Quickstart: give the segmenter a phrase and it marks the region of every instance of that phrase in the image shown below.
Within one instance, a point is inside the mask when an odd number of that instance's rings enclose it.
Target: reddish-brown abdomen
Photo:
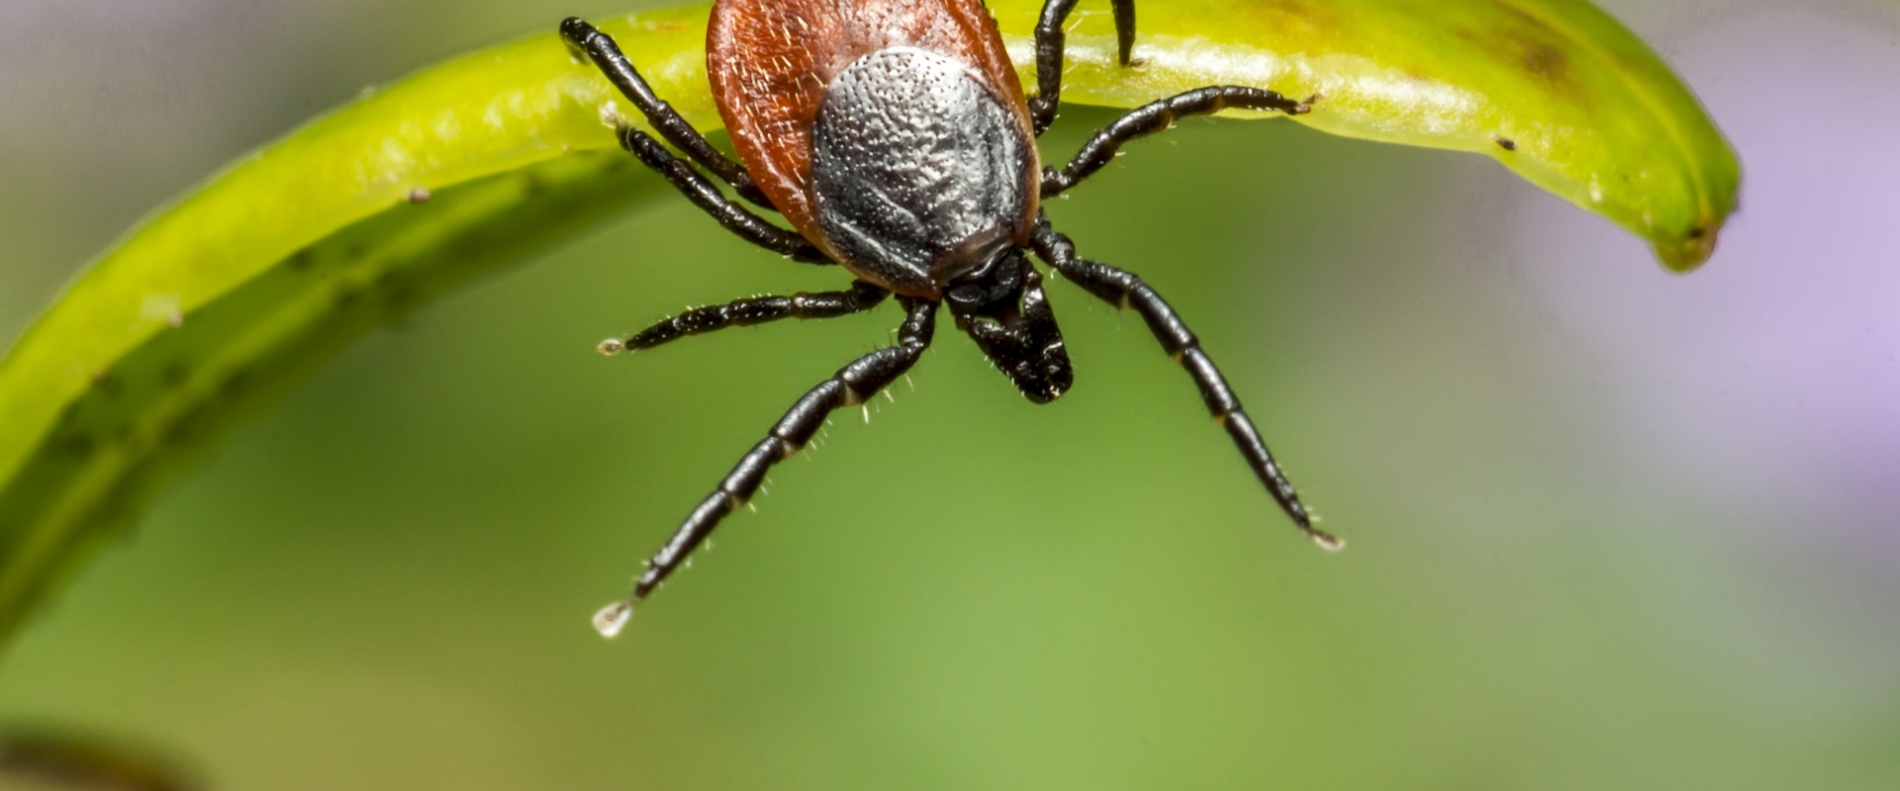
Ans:
[[[862,272],[830,240],[816,214],[812,184],[813,127],[834,78],[863,56],[902,46],[929,51],[964,65],[1014,119],[1029,152],[1026,206],[1013,231],[1018,243],[1023,242],[1036,211],[1034,138],[1021,86],[992,19],[979,0],[717,0],[708,33],[708,71],[716,103],[730,131],[738,155],[757,184],[799,232],[859,274],[877,282],[882,279]],[[923,292],[900,283],[884,283],[903,292]]]

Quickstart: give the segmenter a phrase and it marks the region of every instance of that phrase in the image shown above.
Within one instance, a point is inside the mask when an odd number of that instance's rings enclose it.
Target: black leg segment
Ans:
[[[668,104],[659,97],[640,75],[612,38],[583,20],[571,17],[561,22],[560,33],[570,48],[586,56],[599,68],[612,84],[638,108],[663,138],[688,155],[692,160],[735,188],[738,194],[756,205],[772,207],[771,203],[756,186],[743,166],[718,151]]]
[[[1137,276],[1114,267],[1078,258],[1071,240],[1050,228],[1045,220],[1039,223],[1032,243],[1040,256],[1068,279],[1107,302],[1139,312],[1166,352],[1186,369],[1195,382],[1211,414],[1221,423],[1254,473],[1293,522],[1321,546],[1332,551],[1343,547],[1343,541],[1314,527],[1309,514],[1291,484],[1280,469],[1234,392],[1191,332],[1167,302]]]
[[[1153,102],[1129,112],[1092,137],[1064,169],[1045,168],[1042,177],[1041,197],[1047,198],[1055,196],[1086,179],[1114,159],[1122,144],[1166,130],[1181,117],[1216,113],[1224,109],[1276,110],[1291,115],[1304,114],[1310,110],[1312,100],[1294,101],[1272,91],[1239,86],[1211,86],[1190,91]]]
[[[1037,94],[1028,101],[1035,135],[1040,136],[1054,121],[1059,103],[1066,37],[1064,25],[1079,0],[1046,0],[1035,33],[1037,65]],[[1125,67],[1130,63],[1135,36],[1135,13],[1134,0],[1111,0],[1117,33],[1119,64]]]
[[[623,126],[618,132],[622,146],[649,167],[663,176],[690,200],[731,232],[756,245],[801,262],[817,264],[835,263],[818,248],[796,233],[774,225],[729,199],[689,163],[677,157],[646,132]]]
[[[625,339],[611,339],[601,344],[600,350],[606,354],[649,349],[685,336],[703,334],[734,326],[749,326],[785,319],[812,319],[837,317],[868,310],[882,303],[891,293],[861,279],[848,291],[809,293],[801,292],[788,296],[766,296],[735,300],[726,304],[697,308],[663,320]]]
[[[600,610],[593,619],[596,628],[609,638],[618,632],[630,616],[633,608],[685,562],[686,558],[706,539],[725,516],[745,504],[755,494],[771,467],[806,446],[834,409],[863,403],[910,369],[932,340],[937,302],[900,298],[908,317],[899,329],[899,345],[871,352],[848,365],[804,395],[771,430],[767,437],[752,448],[651,559],[628,598]]]

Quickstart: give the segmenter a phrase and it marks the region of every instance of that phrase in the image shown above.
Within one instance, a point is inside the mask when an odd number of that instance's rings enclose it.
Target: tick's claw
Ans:
[[[603,607],[593,617],[594,628],[605,638],[614,638],[622,631],[632,616],[634,604],[632,600],[622,600]]]

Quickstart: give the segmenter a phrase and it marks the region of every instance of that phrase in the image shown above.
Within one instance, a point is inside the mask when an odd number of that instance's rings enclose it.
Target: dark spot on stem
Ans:
[[[426,203],[433,197],[432,193],[429,189],[422,187],[416,187],[409,192],[406,197],[407,202],[411,204],[421,204]]]
[[[190,441],[192,434],[191,417],[188,415],[166,427],[162,436],[162,441],[167,444],[178,445],[184,445]]]
[[[251,371],[246,368],[235,368],[228,372],[220,383],[219,387],[221,394],[227,397],[235,396],[241,393],[249,387],[251,378]]]
[[[1563,52],[1543,42],[1525,40],[1523,44],[1524,50],[1521,61],[1524,67],[1531,73],[1554,81],[1564,76],[1567,59]]]
[[[1506,0],[1492,0],[1491,5],[1500,12],[1500,19],[1479,28],[1458,31],[1459,37],[1480,49],[1491,53],[1502,62],[1516,67],[1554,86],[1569,88],[1568,57],[1563,48],[1570,41],[1565,35],[1538,16]]]
[[[121,378],[106,370],[101,370],[94,373],[91,380],[92,386],[100,393],[110,398],[116,398],[124,393],[124,383]]]
[[[411,280],[405,277],[405,272],[393,268],[379,272],[372,285],[372,289],[386,304],[399,309],[405,304],[413,302],[420,296]]]
[[[162,442],[178,445],[188,444],[204,427],[207,420],[212,415],[208,404],[202,402],[193,405],[175,418],[163,431]]]
[[[1515,140],[1498,135],[1494,135],[1494,141],[1502,148],[1507,151],[1516,151],[1518,147]]]
[[[59,452],[77,458],[84,458],[91,455],[96,450],[96,442],[92,436],[86,433],[76,431],[58,438],[56,446]]]
[[[174,361],[163,368],[160,373],[160,383],[167,388],[175,388],[185,383],[189,376],[190,372],[189,366],[181,361]]]

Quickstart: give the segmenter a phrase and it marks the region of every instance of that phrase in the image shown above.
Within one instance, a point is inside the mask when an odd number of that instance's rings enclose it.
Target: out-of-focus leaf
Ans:
[[[0,361],[0,641],[8,637],[38,601],[226,429],[354,338],[460,283],[568,239],[645,199],[664,198],[665,186],[616,151],[606,124],[631,112],[591,67],[574,62],[551,33],[441,63],[320,119],[235,164],[145,222],[100,258]],[[1143,3],[1135,67],[1112,65],[1112,28],[1105,8],[1078,11],[1071,34],[1065,100],[1128,107],[1205,83],[1244,84],[1324,98],[1301,122],[1341,135],[1488,153],[1537,184],[1617,222],[1650,241],[1669,266],[1686,270],[1706,258],[1735,197],[1739,177],[1733,154],[1688,91],[1642,42],[1581,0],[1206,0],[1192,4]],[[706,86],[702,48],[708,7],[699,5],[603,21],[661,94],[702,129],[718,125]],[[1029,38],[1039,5],[1029,0],[991,2],[1018,64],[1033,63]]]

